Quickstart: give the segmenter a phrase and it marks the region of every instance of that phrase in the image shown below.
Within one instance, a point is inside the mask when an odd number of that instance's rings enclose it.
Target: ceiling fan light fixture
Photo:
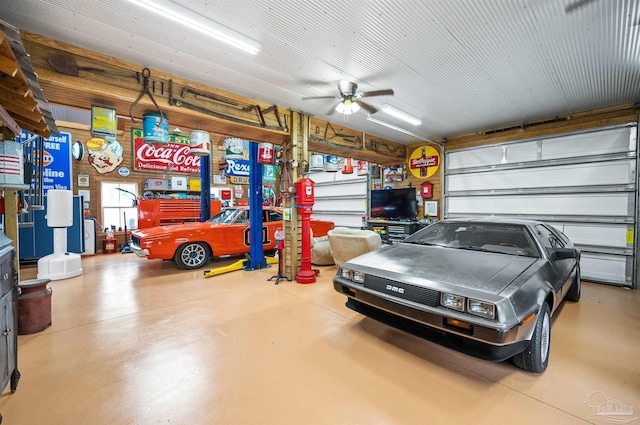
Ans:
[[[188,9],[179,6],[172,2],[164,0],[127,0],[130,2],[151,12],[208,36],[223,42],[248,53],[255,55],[259,53],[261,49],[260,43],[217,22],[205,18]]]
[[[360,106],[356,103],[348,99],[341,102],[336,106],[336,111],[343,114],[348,115],[352,114],[359,111],[360,110]]]
[[[382,104],[381,109],[384,113],[406,122],[415,126],[422,125],[422,120],[412,115],[393,107],[388,104]]]

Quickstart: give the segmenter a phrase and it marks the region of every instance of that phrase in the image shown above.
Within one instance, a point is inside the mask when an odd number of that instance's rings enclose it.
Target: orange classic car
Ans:
[[[169,225],[131,231],[130,247],[138,256],[153,259],[173,260],[180,267],[184,269],[195,269],[203,267],[213,256],[239,255],[250,252],[249,217],[249,206],[223,209],[209,220],[204,222]],[[282,209],[274,207],[263,207],[263,244],[264,250],[275,250],[275,229],[283,227]],[[313,235],[317,237],[326,235],[334,226],[333,222],[312,219],[310,223]]]

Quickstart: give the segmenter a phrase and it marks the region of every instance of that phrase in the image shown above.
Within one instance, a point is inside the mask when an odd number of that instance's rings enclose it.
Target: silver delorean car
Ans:
[[[542,373],[548,366],[551,330],[551,318],[563,299],[579,301],[581,288],[580,271],[580,252],[563,233],[553,227],[538,221],[491,218],[441,220],[421,230],[401,242],[360,256],[342,264],[333,280],[335,290],[349,297],[346,306],[365,315],[474,356],[493,361],[502,361],[512,358],[515,365],[532,373]]]

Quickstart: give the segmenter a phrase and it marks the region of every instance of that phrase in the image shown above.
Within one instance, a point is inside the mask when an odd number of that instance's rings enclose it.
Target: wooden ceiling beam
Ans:
[[[0,55],[0,72],[10,75],[11,77],[15,77],[19,70],[19,64],[12,59],[5,56]]]
[[[0,89],[5,89],[20,95],[26,97],[31,93],[30,86],[15,76],[13,77],[9,75],[5,74],[0,74]]]
[[[37,109],[24,108],[15,103],[7,102],[3,102],[4,107],[7,111],[12,113],[15,117],[16,115],[30,120],[36,122],[40,122],[43,118],[42,113]]]
[[[0,87],[0,104],[13,103],[21,108],[33,111],[37,110],[37,104],[33,102],[29,99],[17,93],[12,92],[8,90],[4,90]]]
[[[41,88],[38,82],[38,78],[33,69],[32,63],[23,43],[19,29],[5,22],[0,19],[0,103],[3,113],[9,115],[14,121],[24,129],[38,134],[47,137],[53,132],[58,131]],[[2,121],[8,122],[6,115]]]
[[[89,81],[82,78],[69,76],[47,69],[35,68],[44,92],[49,102],[87,110],[93,103],[115,109],[118,115],[128,118],[130,105],[139,96],[140,84],[133,90],[94,81]],[[189,110],[181,107],[169,105],[166,98],[158,96],[157,101],[162,111],[170,117],[170,124],[188,128],[208,130],[212,133],[224,134],[228,136],[242,137],[249,140],[269,142],[278,145],[282,144],[286,135],[282,132],[259,127],[230,122],[210,115]],[[155,106],[148,96],[144,96],[134,109],[134,117],[139,119],[147,111],[156,111]]]
[[[16,135],[21,133],[21,129],[17,122],[13,118],[9,112],[0,104],[0,118],[3,122],[5,127],[9,128]]]

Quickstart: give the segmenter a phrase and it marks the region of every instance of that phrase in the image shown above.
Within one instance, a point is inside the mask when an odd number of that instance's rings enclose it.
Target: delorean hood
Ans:
[[[433,246],[423,246],[405,243],[401,243],[370,252],[355,258],[343,264],[343,267],[351,268],[391,279],[419,285],[432,287],[439,283],[477,290],[494,294],[498,294],[538,260],[538,258]]]

